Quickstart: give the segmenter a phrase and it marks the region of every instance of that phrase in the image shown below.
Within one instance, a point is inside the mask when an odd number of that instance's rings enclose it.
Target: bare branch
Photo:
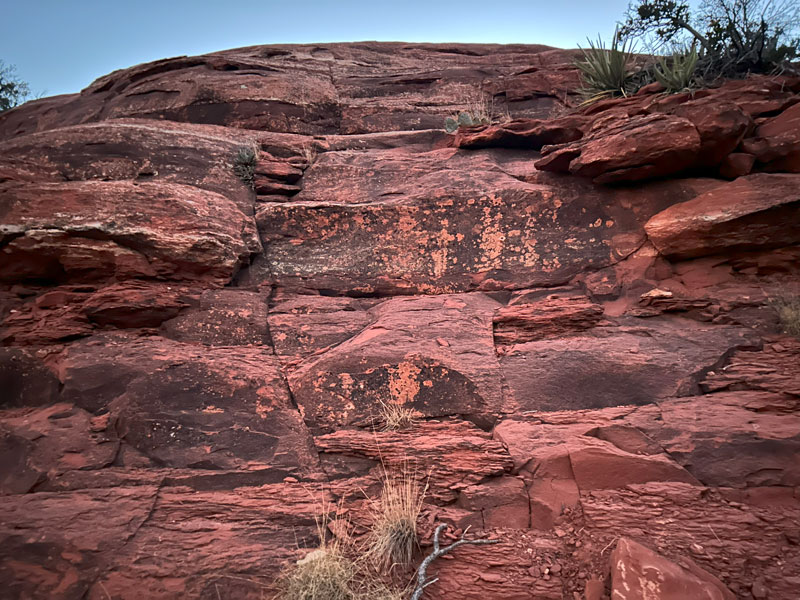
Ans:
[[[426,587],[438,581],[438,577],[428,581],[427,570],[434,560],[447,554],[459,546],[467,544],[476,545],[496,544],[501,540],[488,540],[484,539],[476,540],[468,540],[464,538],[466,531],[462,534],[461,539],[445,547],[441,547],[439,538],[441,533],[448,526],[445,524],[439,524],[434,531],[433,540],[433,551],[423,560],[418,569],[417,574],[417,585],[410,600],[420,600]]]

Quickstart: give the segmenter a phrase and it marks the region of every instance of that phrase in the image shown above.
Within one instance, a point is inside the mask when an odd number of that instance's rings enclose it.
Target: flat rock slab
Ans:
[[[312,427],[325,429],[352,423],[369,424],[380,418],[381,403],[395,404],[414,411],[418,416],[433,417],[464,414],[487,423],[503,404],[502,383],[492,336],[492,315],[500,304],[482,293],[406,298],[395,298],[381,303],[370,310],[371,324],[354,336],[318,356],[311,357],[288,372],[289,385],[307,423]]]
[[[268,591],[283,565],[300,557],[303,548],[317,545],[315,518],[330,499],[325,493],[316,494],[303,485],[278,484],[227,491],[200,492],[183,488],[144,485],[54,493],[45,492],[4,498],[0,506],[0,537],[3,541],[0,572],[13,597],[53,597],[74,599],[107,595],[124,598],[142,597],[164,599],[180,596],[207,597],[219,589],[238,598],[259,599]],[[86,527],[95,520],[103,523],[103,527]]]
[[[671,206],[649,220],[645,226],[649,239],[662,254],[676,258],[689,258],[740,250],[766,249],[795,244],[800,241],[800,174],[754,174],[746,176],[685,202]]]
[[[380,303],[383,299],[332,297],[309,295],[283,294],[274,298],[269,310],[268,321],[272,341],[277,355],[291,362],[295,362],[343,342],[354,336],[363,330],[372,322],[373,318],[368,311],[373,306]]]
[[[708,181],[692,180],[655,185],[645,190],[609,190],[570,178],[520,173],[516,166],[530,160],[521,150],[511,154],[488,150],[477,152],[438,150],[428,152],[392,149],[367,152],[344,151],[327,153],[308,169],[303,180],[304,189],[290,202],[260,204],[256,217],[269,269],[269,282],[291,290],[316,290],[327,295],[367,296],[418,293],[443,293],[479,290],[515,289],[562,284],[581,272],[610,266],[633,252],[645,242],[643,223],[662,209],[707,188]]]
[[[705,371],[715,366],[735,347],[756,345],[758,338],[752,331],[742,328],[711,327],[679,321],[674,323],[652,324],[643,330],[632,323],[626,327],[593,330],[588,334],[529,342],[517,345],[500,357],[502,371],[513,396],[512,403],[522,410],[544,410],[579,409],[632,404],[646,404],[677,395],[690,395],[698,391],[699,380]]]
[[[76,181],[99,180],[159,181],[193,186],[227,196],[244,214],[253,215],[253,193],[235,173],[235,158],[239,148],[257,146],[257,133],[221,127],[143,119],[121,119],[55,129],[0,142],[0,153],[3,163],[24,167],[36,173],[38,181]]]
[[[173,183],[137,183],[125,181],[95,181],[29,184],[12,183],[0,184],[0,238],[5,245],[0,256],[0,270],[4,281],[84,282],[112,278],[155,278],[205,280],[214,283],[227,283],[250,254],[260,249],[252,219],[244,215],[232,201],[216,193]]]
[[[60,366],[64,385],[61,398],[94,413],[109,411],[126,441],[140,457],[129,459],[155,465],[217,469],[230,468],[255,469],[273,467],[290,468],[302,473],[314,468],[315,460],[308,434],[297,411],[293,406],[276,358],[270,349],[255,347],[207,347],[180,343],[159,337],[131,338],[120,336],[96,337],[90,340],[77,342],[69,347]]]

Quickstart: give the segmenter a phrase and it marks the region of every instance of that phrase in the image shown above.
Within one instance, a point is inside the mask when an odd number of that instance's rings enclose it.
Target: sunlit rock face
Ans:
[[[449,524],[445,539],[492,537],[498,544],[461,547],[429,570],[437,576],[425,597],[483,599],[796,599],[800,583],[800,341],[788,333],[800,288],[800,79],[758,76],[689,94],[643,93],[581,107],[574,51],[519,45],[361,43],[300,46],[261,46],[160,61],[109,74],[78,94],[38,100],[0,115],[0,577],[8,598],[158,598],[259,599],[275,597],[279,573],[318,545],[317,519],[335,506],[331,534],[365,540],[387,473],[407,472],[425,491],[417,527],[421,540],[412,565],[392,571],[403,584],[429,549],[436,524]],[[477,105],[491,113],[492,123],[445,133],[444,119]],[[402,429],[391,429],[392,410],[408,417]]]

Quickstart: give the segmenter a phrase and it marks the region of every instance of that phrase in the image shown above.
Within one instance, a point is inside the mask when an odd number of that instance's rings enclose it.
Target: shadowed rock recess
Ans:
[[[575,51],[520,45],[357,43],[312,46],[261,46],[159,61],[106,75],[78,94],[36,100],[0,115],[0,597],[19,599],[261,599],[275,597],[278,573],[318,545],[315,516],[337,504],[356,538],[365,534],[386,470],[409,467],[428,485],[418,526],[422,542],[415,565],[429,552],[434,526],[447,522],[451,535],[500,540],[496,545],[465,545],[431,567],[426,599],[797,600],[800,587],[800,341],[784,333],[775,300],[800,295],[800,79],[757,76],[689,94],[640,94],[579,107]],[[482,95],[492,101],[494,123],[446,134],[442,122]],[[417,421],[407,430],[384,430],[380,408],[388,403],[411,409]],[[254,150],[253,163],[241,165],[241,149]],[[404,584],[414,568],[392,574]]]

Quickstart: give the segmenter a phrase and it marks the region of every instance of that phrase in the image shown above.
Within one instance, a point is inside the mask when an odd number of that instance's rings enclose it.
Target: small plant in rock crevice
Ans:
[[[412,471],[406,467],[399,473],[385,472],[382,491],[380,499],[373,507],[373,522],[368,536],[366,555],[385,570],[389,570],[395,565],[409,565],[419,544],[417,529],[417,522],[427,490],[427,485],[423,486]]]
[[[233,166],[235,174],[246,184],[252,188],[254,184],[255,169],[257,161],[257,152],[255,148],[251,147],[242,147],[238,149],[234,158],[234,164]]]
[[[384,431],[393,431],[409,429],[416,423],[416,414],[414,410],[405,406],[380,400],[380,413],[377,419],[382,425]]]
[[[450,116],[445,119],[445,129],[447,133],[453,133],[460,127],[471,127],[481,125],[487,125],[491,122],[490,118],[482,115],[465,112],[461,112],[455,117]]]
[[[466,93],[463,102],[464,110],[460,111],[457,115],[446,117],[444,124],[447,133],[453,133],[461,127],[472,127],[482,125],[488,125],[493,122],[494,112],[494,97],[477,87]]]
[[[774,297],[770,303],[776,312],[783,331],[800,339],[800,295],[787,293],[781,293]]]

